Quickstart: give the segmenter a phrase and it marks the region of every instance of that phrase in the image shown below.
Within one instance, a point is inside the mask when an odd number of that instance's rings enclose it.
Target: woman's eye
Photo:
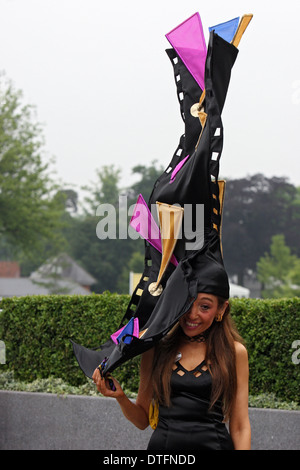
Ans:
[[[199,307],[203,310],[208,310],[209,308],[209,306],[207,305],[202,305]]]

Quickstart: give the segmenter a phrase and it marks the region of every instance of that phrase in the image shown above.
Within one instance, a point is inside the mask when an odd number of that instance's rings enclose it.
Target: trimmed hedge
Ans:
[[[95,347],[103,344],[118,327],[122,319],[129,301],[129,296],[113,294],[106,292],[102,295],[78,296],[53,295],[45,296],[33,296],[5,298],[0,302],[0,308],[2,312],[0,316],[0,337],[5,343],[7,369],[13,370],[16,379],[29,382],[39,378],[57,377],[70,384],[76,386],[86,383],[86,378],[79,367],[74,355],[70,339],[89,348]],[[138,357],[124,366],[120,367],[115,375],[120,382],[126,386],[129,380],[135,390],[138,386],[138,377],[136,373],[139,362]],[[0,366],[0,370],[4,370],[4,366]]]
[[[124,314],[130,298],[128,295],[119,295],[106,292],[100,295],[82,296],[32,296],[16,298],[4,298],[0,303],[0,340],[4,341],[6,348],[6,365],[0,365],[0,371],[10,370],[14,372],[14,378],[28,382],[49,377],[57,377],[70,384],[76,386],[86,383],[86,379],[79,367],[73,354],[70,338],[87,347],[95,347],[105,342],[112,332],[116,331]],[[270,393],[283,400],[300,403],[299,392],[300,364],[293,363],[292,356],[295,351],[292,345],[295,340],[300,340],[300,298],[274,300],[232,299],[232,315],[239,331],[245,341],[249,354],[250,376],[250,395]],[[116,369],[114,374],[124,387],[136,393],[139,380],[139,356]]]
[[[300,403],[299,387],[300,379],[300,364],[296,364],[292,357],[296,351],[293,347],[293,343],[300,339],[300,298],[258,300],[256,299],[232,299],[232,315],[239,331],[245,341],[249,357],[250,379],[250,394],[257,395],[264,393],[273,393],[279,398]]]

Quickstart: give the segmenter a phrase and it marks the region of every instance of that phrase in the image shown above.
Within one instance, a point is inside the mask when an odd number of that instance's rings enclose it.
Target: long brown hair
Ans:
[[[209,333],[206,339],[206,352],[205,361],[212,377],[212,389],[210,406],[210,410],[218,400],[222,399],[223,414],[227,420],[230,415],[237,388],[235,346],[234,341],[243,342],[235,327],[234,323],[230,314],[230,304],[228,304],[223,316],[222,321],[218,322],[215,319],[209,329]],[[161,405],[170,406],[170,381],[172,372],[172,368],[178,353],[179,342],[182,337],[181,327],[177,323],[166,337],[161,340],[155,348],[152,371],[152,376],[154,397]],[[218,297],[218,307],[222,308],[226,300]]]

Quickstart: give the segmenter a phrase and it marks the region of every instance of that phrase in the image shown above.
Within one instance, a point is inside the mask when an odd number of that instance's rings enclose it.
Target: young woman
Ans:
[[[93,379],[102,395],[116,398],[126,418],[142,430],[149,425],[149,408],[154,399],[159,409],[158,423],[148,445],[148,450],[250,450],[251,433],[248,412],[248,358],[246,349],[231,320],[229,302],[214,295],[200,292],[189,312],[182,316],[179,322],[167,336],[161,340],[155,348],[143,354],[141,361],[140,384],[138,395],[135,403],[128,399],[117,381],[113,379],[117,391],[111,391],[106,379],[101,378],[98,368],[94,371]],[[229,433],[223,421],[229,420]]]

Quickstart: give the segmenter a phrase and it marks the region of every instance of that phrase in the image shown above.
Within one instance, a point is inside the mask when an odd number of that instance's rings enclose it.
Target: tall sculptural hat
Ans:
[[[93,349],[89,349],[73,342],[74,352],[81,369],[90,378],[95,368],[102,362],[101,370],[105,373],[113,371],[119,365],[153,347],[191,307],[199,291],[209,293],[225,299],[229,298],[229,284],[222,253],[222,223],[225,188],[225,182],[219,180],[219,167],[223,144],[223,126],[221,117],[231,76],[231,71],[237,57],[240,40],[253,15],[246,15],[209,28],[209,42],[206,46],[200,14],[196,13],[165,35],[173,48],[166,50],[173,68],[181,116],[184,122],[184,132],[169,164],[154,184],[148,202],[140,195],[130,223],[145,240],[145,259],[144,270],[132,295],[123,319],[117,329],[105,343]],[[188,248],[188,236],[178,237],[186,218],[185,208],[189,204],[195,209],[203,205],[203,234],[201,246]],[[157,207],[157,211],[150,211],[153,206]]]

